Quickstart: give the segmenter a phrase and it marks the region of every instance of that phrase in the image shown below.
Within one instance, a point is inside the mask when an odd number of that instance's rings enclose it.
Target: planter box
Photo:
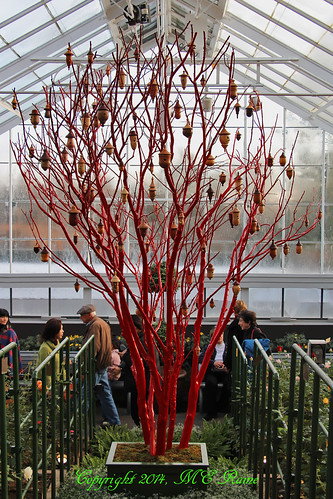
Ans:
[[[131,461],[123,462],[115,462],[113,461],[117,446],[120,442],[113,442],[110,449],[106,463],[108,476],[110,480],[108,484],[108,491],[119,492],[126,491],[133,494],[142,494],[148,497],[154,493],[157,493],[170,496],[181,493],[190,489],[201,490],[207,490],[207,485],[210,481],[208,469],[208,460],[206,444],[202,443],[197,443],[189,444],[189,448],[193,445],[201,447],[201,462],[189,463],[175,462],[171,463],[161,462],[135,462]]]

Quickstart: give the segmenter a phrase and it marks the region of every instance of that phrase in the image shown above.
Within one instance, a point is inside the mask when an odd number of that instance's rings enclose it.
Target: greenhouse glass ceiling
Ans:
[[[235,78],[240,84],[249,86],[300,116],[314,125],[333,133],[333,0],[251,0],[199,0],[195,2],[187,0],[164,0],[156,1],[132,0],[12,0],[2,3],[2,20],[0,24],[0,134],[6,131],[20,122],[18,113],[11,108],[12,92],[15,87],[23,109],[28,115],[33,105],[43,101],[42,88],[54,81],[66,81],[70,76],[63,56],[69,41],[77,59],[85,58],[91,41],[93,49],[103,60],[107,60],[121,41],[120,29],[126,41],[141,30],[144,46],[147,51],[154,46],[156,36],[165,34],[168,42],[173,43],[175,30],[181,32],[189,22],[198,34],[197,45],[200,49],[203,30],[206,34],[208,56],[213,56],[227,37],[236,54]],[[184,33],[184,44],[189,33]],[[131,23],[134,13],[139,13]]]

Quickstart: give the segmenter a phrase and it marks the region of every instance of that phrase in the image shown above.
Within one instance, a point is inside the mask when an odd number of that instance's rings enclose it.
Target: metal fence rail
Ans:
[[[10,468],[16,476],[16,498],[25,498],[28,489],[32,487],[34,499],[47,496],[51,483],[50,498],[56,498],[56,473],[61,483],[64,479],[66,470],[70,469],[71,464],[81,462],[94,431],[95,417],[95,404],[93,387],[95,383],[94,339],[93,336],[70,361],[69,338],[65,338],[39,366],[33,370],[31,378],[20,387],[19,383],[17,347],[15,342],[0,350],[0,361],[5,358],[9,350],[13,349],[13,376],[8,376],[6,368],[2,369],[0,376],[0,414],[2,427],[1,438],[1,498],[8,499],[8,470],[13,460],[7,453],[14,453],[16,460],[15,466]],[[32,474],[22,491],[22,466],[21,457],[22,445],[29,454],[29,444],[31,450],[30,454]],[[5,405],[9,395],[14,402],[14,415],[10,417]],[[15,444],[8,441],[8,433],[15,434]],[[59,356],[60,372],[56,374],[56,356]],[[51,384],[47,386],[47,376],[51,376]],[[22,433],[25,437],[22,443]]]
[[[278,497],[278,483],[283,491],[285,499],[305,497],[312,499],[322,498],[333,499],[333,380],[295,343],[292,348],[291,359],[286,358],[289,380],[288,393],[283,396],[289,400],[287,408],[282,402],[281,379],[275,365],[262,347],[259,341],[255,340],[254,358],[248,361],[238,342],[234,337],[233,354],[233,380],[232,413],[235,424],[239,429],[240,443],[240,456],[248,454],[248,467],[253,473],[253,477],[258,479],[257,486],[260,498],[273,499]],[[326,427],[320,419],[320,394],[323,386],[329,387],[328,423]],[[326,491],[319,490],[320,472],[324,475]],[[305,444],[304,431],[311,435],[310,444]],[[325,446],[319,440],[319,434],[325,437]],[[313,383],[308,383],[309,373],[313,374]],[[304,415],[306,409],[307,413],[306,421]],[[304,469],[307,462],[308,468]]]

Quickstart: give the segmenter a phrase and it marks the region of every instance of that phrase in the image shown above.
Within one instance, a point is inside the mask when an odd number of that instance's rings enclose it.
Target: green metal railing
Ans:
[[[311,499],[324,498],[333,499],[333,380],[297,345],[293,344],[288,374],[289,378],[288,405],[287,409],[282,403],[281,380],[278,371],[258,340],[255,340],[254,358],[248,362],[237,340],[234,337],[233,354],[233,380],[232,413],[235,424],[239,428],[240,442],[240,456],[248,454],[248,467],[253,473],[253,478],[258,478],[257,487],[260,498],[273,499],[278,497],[278,485],[283,490],[285,499],[304,497]],[[329,405],[327,409],[328,423],[326,427],[320,419],[320,396],[322,385],[329,388]],[[320,481],[325,483],[326,491],[318,490]],[[310,446],[306,444],[305,432],[310,435]],[[319,441],[319,434],[325,439],[325,446]],[[308,382],[310,372],[313,376],[313,384]]]
[[[11,444],[7,442],[8,426],[8,412],[6,408],[6,386],[10,387],[8,393],[13,394],[15,418],[10,423],[15,434],[15,444],[13,448],[17,460],[14,471],[16,476],[16,498],[23,498],[32,485],[33,498],[44,497],[49,493],[51,498],[55,498],[57,478],[62,482],[65,476],[65,471],[70,469],[71,464],[81,462],[90,440],[93,436],[95,421],[95,405],[93,389],[95,382],[94,338],[93,336],[70,361],[69,338],[65,338],[39,366],[33,370],[31,380],[25,380],[23,387],[19,385],[18,372],[17,345],[13,343],[0,351],[0,360],[5,357],[9,350],[13,349],[14,366],[12,379],[5,373],[1,374],[0,393],[0,405],[2,430],[1,435],[1,498],[8,499],[8,448]],[[22,464],[20,460],[22,445],[21,432],[26,436],[24,444],[32,449],[31,458],[32,475],[22,491]],[[23,391],[29,394],[28,399],[31,407],[23,406]],[[59,355],[60,372],[56,374],[56,359]],[[50,387],[46,384],[47,376],[51,376]],[[20,422],[20,414],[24,408],[25,413]],[[49,481],[52,489],[48,490]]]

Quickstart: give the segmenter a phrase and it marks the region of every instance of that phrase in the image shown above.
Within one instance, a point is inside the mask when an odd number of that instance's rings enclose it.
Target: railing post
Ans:
[[[8,499],[8,486],[7,463],[8,459],[7,452],[7,429],[6,406],[6,401],[5,378],[5,374],[2,372],[0,372],[0,414],[3,438],[1,438],[1,484],[3,499]],[[4,357],[4,353],[0,351],[0,365]]]

